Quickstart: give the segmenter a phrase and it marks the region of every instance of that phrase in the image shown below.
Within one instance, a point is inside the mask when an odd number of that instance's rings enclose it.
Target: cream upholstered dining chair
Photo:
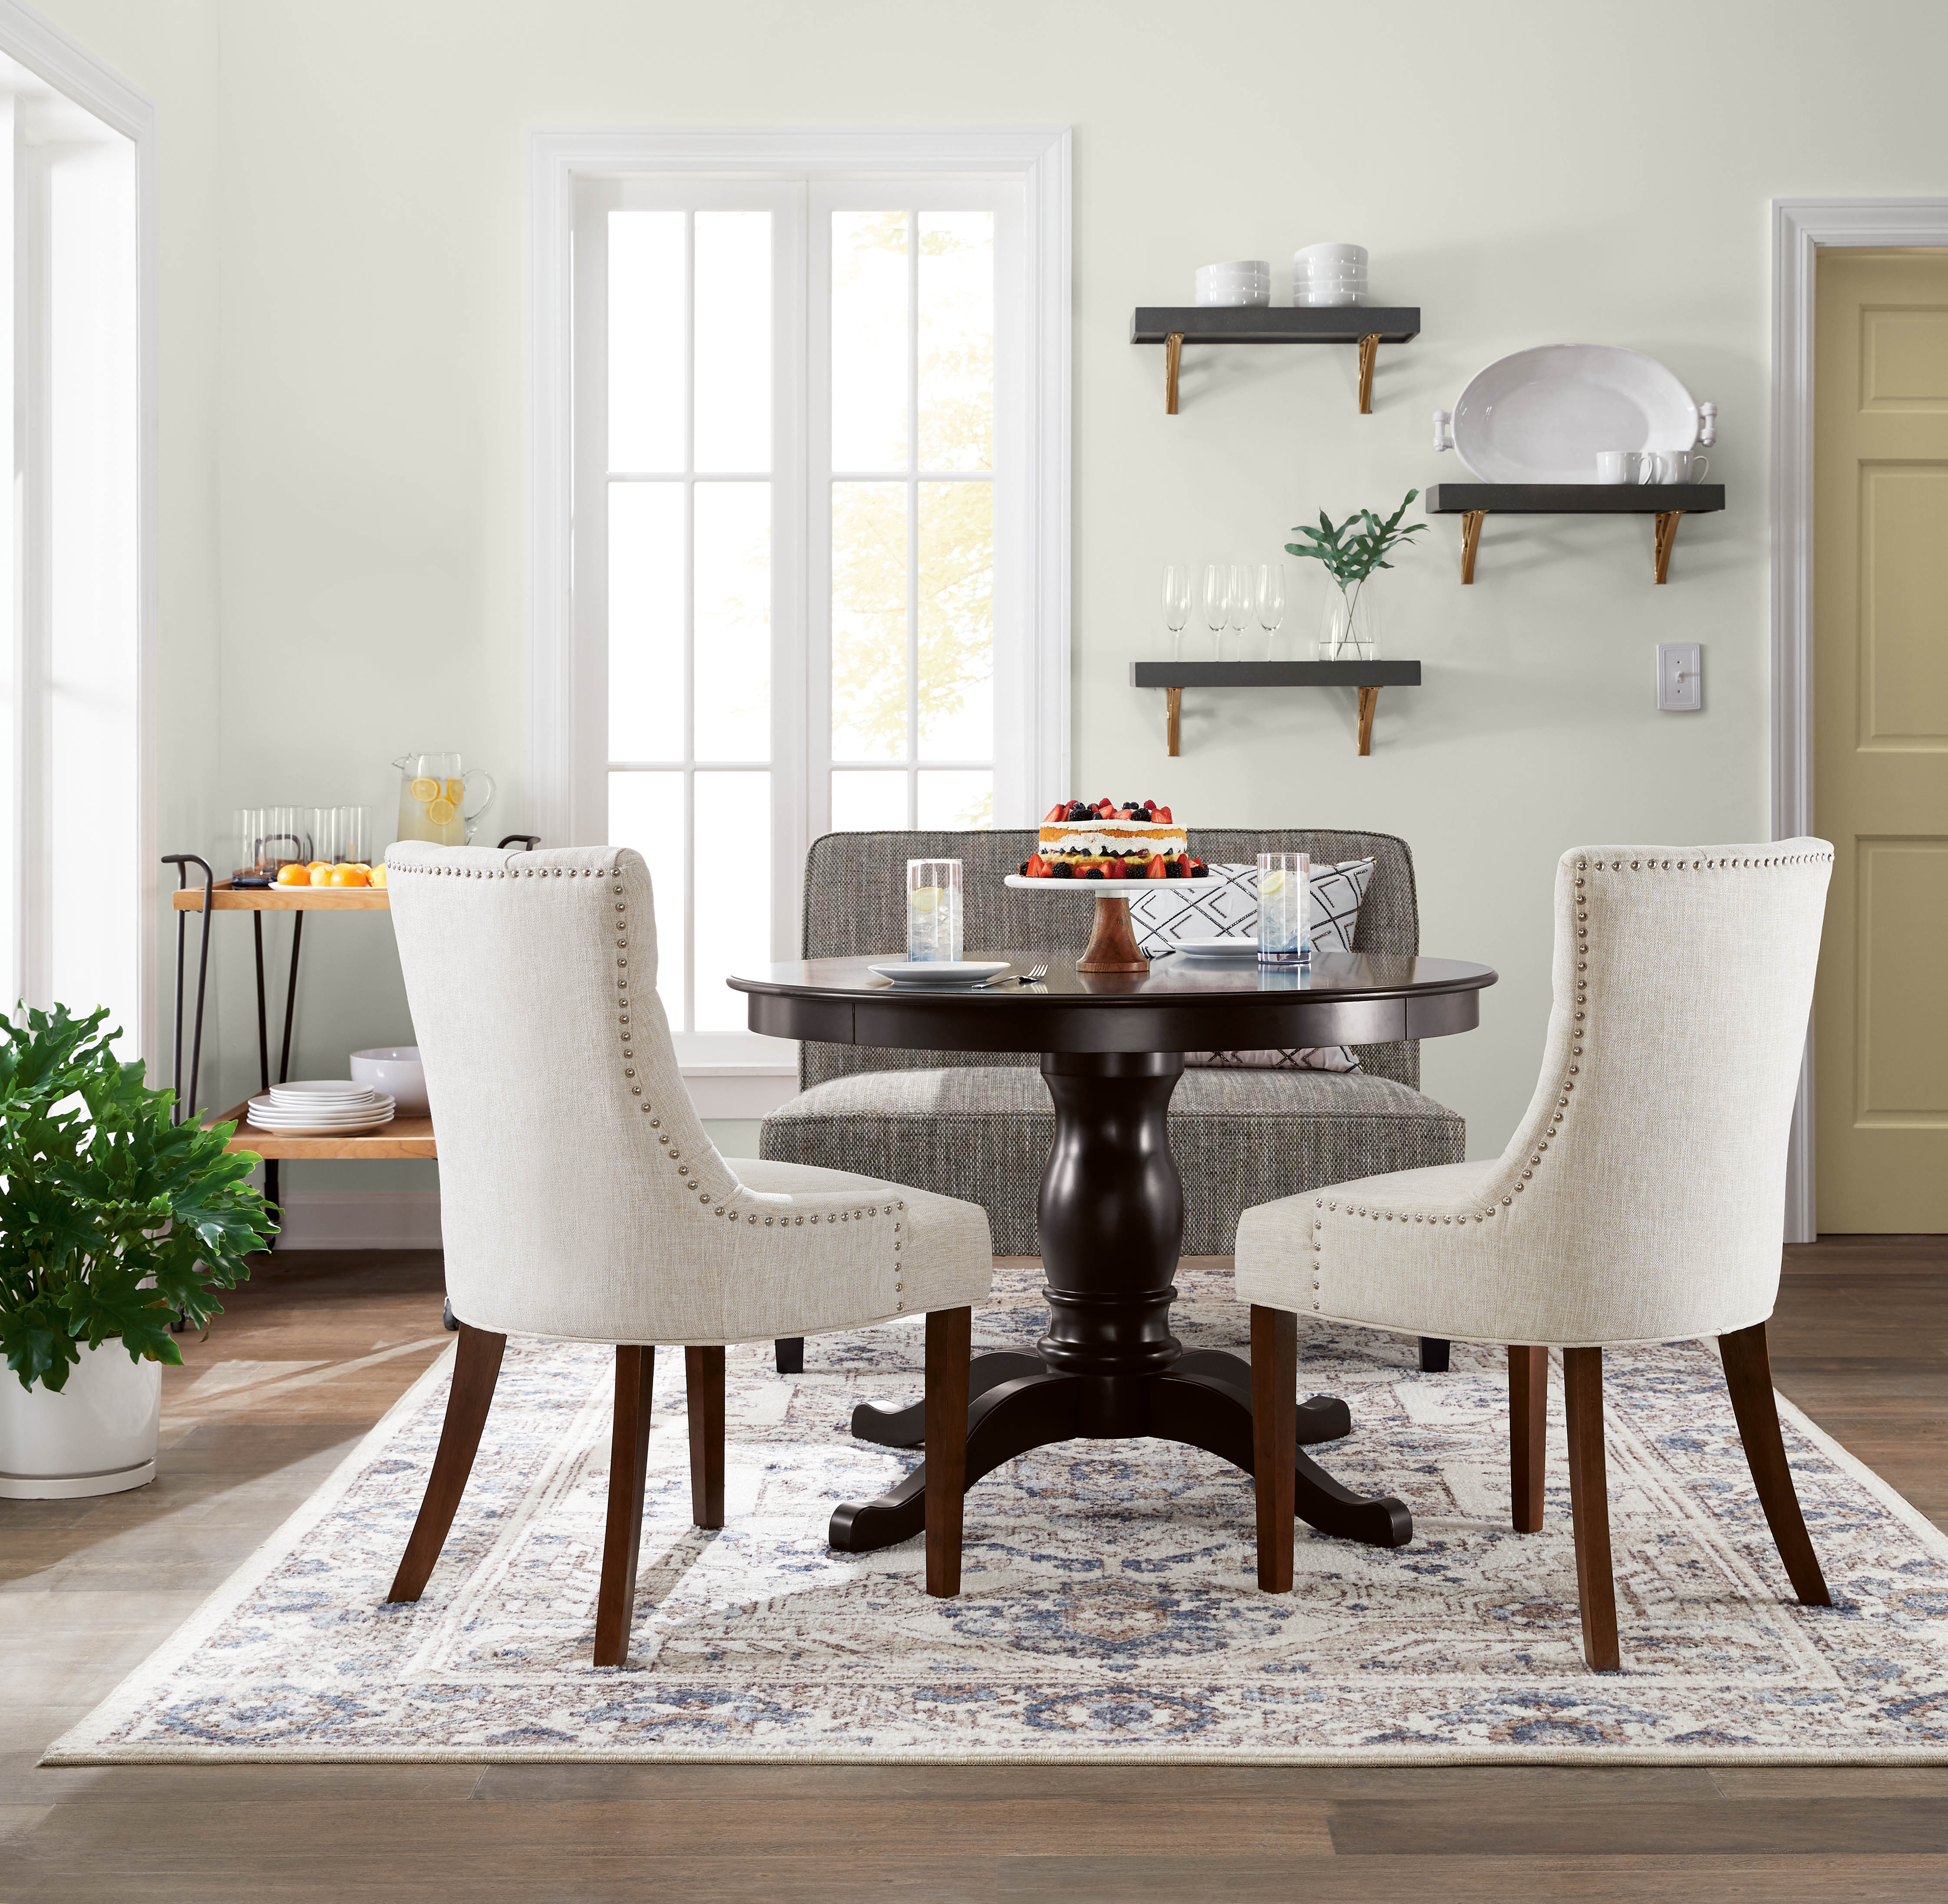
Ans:
[[[991,1286],[986,1214],[971,1204],[842,1171],[721,1157],[687,1096],[656,987],[658,953],[650,880],[641,855],[614,846],[515,853],[406,842],[387,854],[391,909],[439,1146],[446,1285],[461,1335],[442,1435],[419,1514],[389,1599],[417,1600],[436,1562],[471,1470],[509,1332],[618,1344],[606,1526],[596,1622],[595,1663],[619,1665],[628,1654],[646,1475],[654,1344],[685,1345],[693,1517],[699,1527],[721,1527],[724,1516],[724,1345],[926,1314],[926,1591],[942,1598],[957,1593],[971,1308]]]
[[[1803,1604],[1831,1605],[1783,1453],[1765,1339],[1780,1275],[1788,1136],[1810,1006],[1832,848],[1815,839],[1759,845],[1580,848],[1563,855],[1556,875],[1553,1003],[1537,1092],[1500,1158],[1369,1178],[1255,1207],[1240,1220],[1236,1256],[1236,1295],[1251,1307],[1254,1378],[1275,1400],[1255,1421],[1259,1584],[1273,1592],[1291,1588],[1293,1532],[1292,1447],[1298,1316],[1314,1316],[1400,1332],[1509,1345],[1512,1521],[1521,1533],[1542,1526],[1548,1346],[1563,1350],[1571,1506],[1585,1658],[1599,1672],[1619,1667],[1604,1456],[1602,1378],[1603,1347],[1715,1335],[1756,1489],[1791,1583]]]

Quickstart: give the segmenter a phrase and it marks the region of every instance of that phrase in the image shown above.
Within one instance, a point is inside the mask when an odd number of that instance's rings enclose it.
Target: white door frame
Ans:
[[[1817,250],[1825,247],[1948,247],[1948,198],[1776,200],[1773,202],[1773,380],[1770,767],[1772,836],[1779,839],[1810,834],[1813,830],[1813,547],[1814,355]],[[1809,1037],[1802,1067],[1788,1152],[1785,1235],[1788,1242],[1811,1242],[1816,1233],[1812,1041]]]

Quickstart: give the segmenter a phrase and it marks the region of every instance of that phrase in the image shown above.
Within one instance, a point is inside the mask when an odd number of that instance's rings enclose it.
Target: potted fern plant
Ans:
[[[0,1020],[0,1344],[11,1377],[0,1374],[0,1497],[63,1498],[118,1491],[154,1478],[162,1363],[181,1364],[171,1326],[179,1317],[200,1328],[221,1310],[212,1294],[248,1276],[247,1252],[266,1247],[273,1229],[264,1200],[247,1182],[257,1158],[224,1149],[234,1126],[171,1123],[172,1093],[147,1088],[141,1063],[118,1059],[104,1009],[79,1019],[60,1006],[28,1012],[25,1026]]]
[[[1376,659],[1379,645],[1376,609],[1370,585],[1375,572],[1393,566],[1386,557],[1428,526],[1424,521],[1403,526],[1403,519],[1419,492],[1410,488],[1398,510],[1384,520],[1369,508],[1357,510],[1335,526],[1322,510],[1317,529],[1295,525],[1292,532],[1301,540],[1285,545],[1288,554],[1319,561],[1337,588],[1326,599],[1315,659]]]

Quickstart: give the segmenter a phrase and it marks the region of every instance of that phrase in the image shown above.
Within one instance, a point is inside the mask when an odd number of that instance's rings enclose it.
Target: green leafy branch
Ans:
[[[235,1126],[169,1122],[172,1093],[147,1088],[142,1063],[117,1059],[104,1009],[78,1019],[58,1003],[51,1012],[29,1010],[25,1027],[0,1020],[0,1350],[24,1388],[60,1391],[85,1347],[119,1338],[133,1360],[181,1364],[169,1325],[178,1313],[200,1329],[222,1310],[212,1291],[234,1287],[249,1276],[248,1254],[267,1247],[274,1229],[262,1197],[247,1182],[257,1158],[224,1149]]]
[[[1286,552],[1298,557],[1320,560],[1343,592],[1356,590],[1376,570],[1393,566],[1385,557],[1428,526],[1424,520],[1402,526],[1404,515],[1419,494],[1416,489],[1409,489],[1399,509],[1383,521],[1371,509],[1360,509],[1335,526],[1325,512],[1320,512],[1318,529],[1295,525],[1292,532],[1303,540],[1286,544]]]

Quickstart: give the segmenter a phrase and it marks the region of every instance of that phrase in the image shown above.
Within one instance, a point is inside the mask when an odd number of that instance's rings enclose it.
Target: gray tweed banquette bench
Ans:
[[[997,1254],[1036,1255],[1038,1181],[1053,1137],[1053,1113],[1035,1054],[914,1050],[805,1042],[800,1047],[800,1093],[763,1122],[762,1157],[860,1173],[981,1204],[988,1211]],[[1168,1125],[1185,1200],[1184,1254],[1229,1254],[1241,1213],[1253,1205],[1353,1178],[1464,1161],[1463,1118],[1420,1092],[1417,1040],[1356,1047],[1360,1071],[1187,1068],[1172,1096]],[[963,941],[970,955],[991,950],[1041,950],[1075,959],[1086,940],[1093,908],[1082,898],[1024,892],[1003,885],[1035,848],[1034,830],[839,833],[820,838],[808,854],[803,896],[802,956],[808,959],[895,954],[904,947],[904,863],[911,857],[958,858],[963,867]],[[1190,830],[1190,850],[1208,863],[1249,863],[1260,851],[1305,851],[1316,864],[1372,857],[1375,867],[1358,915],[1354,950],[1412,954],[1419,949],[1413,858],[1405,842],[1391,836],[1331,830]]]

